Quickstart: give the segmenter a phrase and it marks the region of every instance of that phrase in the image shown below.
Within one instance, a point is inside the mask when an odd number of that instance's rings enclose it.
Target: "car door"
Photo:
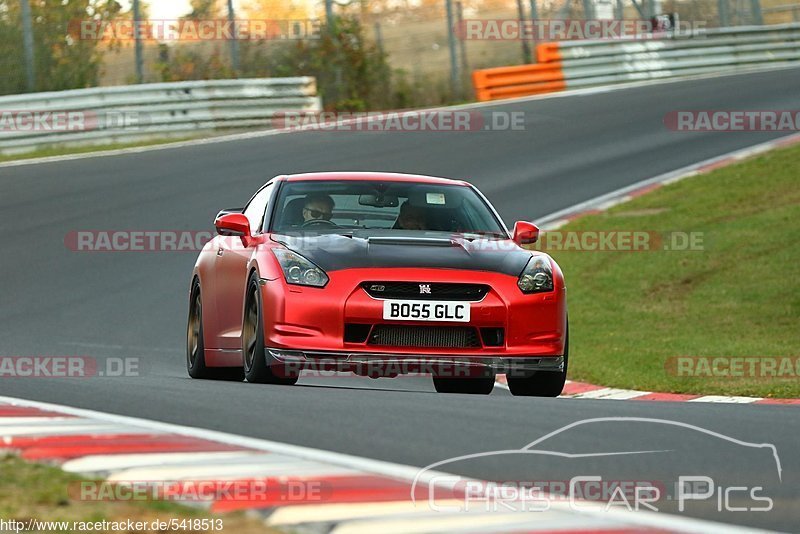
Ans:
[[[243,319],[244,299],[248,275],[247,268],[248,262],[254,250],[255,244],[245,247],[240,237],[221,237],[216,253],[214,273],[215,281],[216,308],[219,330],[219,348],[225,350],[241,350],[241,334]],[[268,184],[255,194],[243,211],[249,222],[251,236],[256,236],[261,233],[263,221],[273,187]]]

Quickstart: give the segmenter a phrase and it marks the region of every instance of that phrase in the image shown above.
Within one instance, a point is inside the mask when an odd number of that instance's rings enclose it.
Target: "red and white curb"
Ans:
[[[572,509],[562,502],[554,502],[548,511],[523,513],[507,511],[440,511],[442,505],[464,503],[457,491],[432,484],[433,478],[447,475],[426,470],[421,477],[419,468],[326,451],[202,429],[8,397],[0,397],[0,450],[28,460],[48,463],[90,480],[140,483],[260,482],[273,490],[256,498],[204,500],[191,503],[209,508],[213,513],[244,509],[263,518],[267,526],[309,532],[361,533],[384,532],[560,532],[585,533],[608,532],[682,532],[711,533],[752,532],[744,528],[658,513],[605,509],[600,504],[582,503],[580,509]],[[281,490],[313,482],[320,484],[323,490],[290,495]],[[437,510],[428,504],[431,491],[436,497]],[[418,483],[412,501],[412,482],[419,475]]]
[[[574,220],[584,216],[599,213],[643,195],[665,185],[731,165],[743,160],[775,149],[800,143],[800,134],[794,134],[729,153],[678,169],[631,185],[547,215],[536,221],[543,231],[555,230]],[[661,393],[604,387],[586,383],[567,381],[562,397],[566,398],[682,402],[800,405],[800,399],[782,399],[736,396],[702,395]],[[501,375],[496,384],[507,389],[505,377]]]
[[[800,399],[784,399],[737,396],[706,395],[692,394],[663,393],[606,387],[587,383],[567,380],[560,398],[604,400],[625,400],[675,402],[696,402],[750,404],[793,405],[800,405]],[[506,389],[508,388],[505,375],[499,375],[495,384]]]

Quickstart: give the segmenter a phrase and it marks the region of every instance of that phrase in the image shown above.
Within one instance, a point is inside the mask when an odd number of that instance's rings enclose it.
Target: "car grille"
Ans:
[[[481,301],[487,293],[489,286],[481,284],[441,283],[407,282],[365,282],[361,285],[367,293],[374,298],[389,299],[445,300],[458,301]],[[430,288],[430,293],[424,291]]]
[[[400,347],[452,348],[474,348],[482,346],[476,328],[470,327],[386,325],[379,324],[374,326],[368,340],[368,344],[373,345],[395,346]]]

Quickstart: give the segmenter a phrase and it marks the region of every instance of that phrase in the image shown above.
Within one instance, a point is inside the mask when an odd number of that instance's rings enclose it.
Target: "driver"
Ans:
[[[330,196],[323,194],[310,194],[305,198],[304,207],[302,212],[304,224],[316,220],[320,220],[329,221],[332,216],[332,211],[335,204],[333,200]]]
[[[427,230],[426,215],[426,210],[420,207],[412,205],[409,201],[405,201],[402,205],[394,227],[398,229],[413,230]]]

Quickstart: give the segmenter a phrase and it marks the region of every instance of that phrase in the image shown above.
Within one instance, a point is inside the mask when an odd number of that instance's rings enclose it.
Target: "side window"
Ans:
[[[272,188],[271,184],[261,189],[253,198],[245,209],[244,214],[248,219],[251,230],[251,234],[255,235],[260,232],[262,223]]]

